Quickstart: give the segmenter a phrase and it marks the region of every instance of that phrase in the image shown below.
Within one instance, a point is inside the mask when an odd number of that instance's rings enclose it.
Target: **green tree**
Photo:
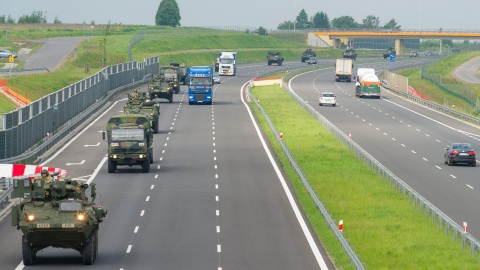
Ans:
[[[58,16],[56,16],[53,23],[56,24],[61,24],[63,23],[59,20]]]
[[[402,27],[399,25],[398,25],[396,21],[392,18],[392,19],[382,27],[385,29],[398,30]]]
[[[374,15],[368,15],[364,20],[363,18],[363,23],[362,27],[365,28],[374,29],[378,29],[380,26],[380,22],[379,17],[375,17]]]
[[[350,28],[358,28],[358,24],[354,19],[353,17],[349,16],[340,16],[342,17],[334,18],[331,23],[331,24],[333,28],[339,28],[343,29]]]
[[[180,11],[176,1],[174,0],[162,0],[159,5],[155,18],[155,25],[171,26],[173,27],[180,26],[180,19],[181,21]]]
[[[318,28],[330,28],[330,21],[327,14],[323,12],[317,12],[313,17],[312,24],[313,22],[313,27]]]
[[[41,11],[34,11],[30,14],[32,15],[24,15],[19,17],[18,22],[20,24],[36,24],[47,23],[46,19],[46,15]]]
[[[294,28],[294,22],[292,21],[284,21],[284,22],[279,24],[277,27],[278,30],[293,30]]]
[[[6,18],[5,15],[1,15],[3,16],[0,16],[0,23],[5,23],[6,22]]]
[[[310,26],[310,22],[309,21],[308,16],[304,9],[303,8],[297,16],[296,19],[296,23],[295,27],[298,29],[305,29],[309,27]]]
[[[258,35],[265,36],[267,36],[267,32],[266,28],[265,28],[261,26],[258,28]]]
[[[10,14],[7,19],[7,23],[12,24],[16,23],[15,22],[15,21],[11,16]]]

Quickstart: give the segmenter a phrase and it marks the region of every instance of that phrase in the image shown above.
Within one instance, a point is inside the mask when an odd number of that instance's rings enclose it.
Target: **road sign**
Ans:
[[[13,54],[10,54],[9,57],[9,62],[12,63],[14,62],[14,58]]]

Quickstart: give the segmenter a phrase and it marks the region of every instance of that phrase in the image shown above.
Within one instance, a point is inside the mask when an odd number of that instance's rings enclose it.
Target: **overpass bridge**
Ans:
[[[405,46],[405,39],[441,39],[464,40],[475,40],[480,39],[480,31],[466,30],[445,30],[441,29],[435,30],[395,30],[383,29],[379,30],[367,29],[322,29],[309,33],[308,44],[315,46],[329,46],[339,48],[342,42],[349,44],[351,39],[356,38],[366,38],[373,39],[377,38],[388,39],[395,39],[395,48],[398,54],[404,54]]]

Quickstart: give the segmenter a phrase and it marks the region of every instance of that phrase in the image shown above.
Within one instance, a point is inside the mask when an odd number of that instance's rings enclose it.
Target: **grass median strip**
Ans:
[[[446,235],[445,229],[439,231],[438,224],[432,224],[431,218],[426,218],[425,214],[408,202],[408,198],[402,196],[359,160],[342,144],[324,128],[300,106],[279,86],[271,86],[253,87],[252,92],[273,122],[278,132],[283,134],[283,140],[320,199],[325,205],[334,220],[343,220],[343,230],[345,237],[368,269],[480,269],[478,254],[471,256],[469,248],[463,251],[461,241],[453,242],[453,234]],[[329,230],[314,203],[291,167],[263,116],[254,108],[256,114],[263,129],[269,137],[273,147],[283,166],[307,215],[319,238],[323,243],[339,269],[353,269],[340,247],[333,233]]]

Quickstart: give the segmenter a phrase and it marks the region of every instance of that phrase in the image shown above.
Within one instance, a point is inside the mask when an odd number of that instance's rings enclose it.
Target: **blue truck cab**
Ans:
[[[188,94],[189,104],[196,104],[200,103],[205,104],[212,104],[213,96],[213,68],[210,66],[193,66],[188,68],[187,75]]]

